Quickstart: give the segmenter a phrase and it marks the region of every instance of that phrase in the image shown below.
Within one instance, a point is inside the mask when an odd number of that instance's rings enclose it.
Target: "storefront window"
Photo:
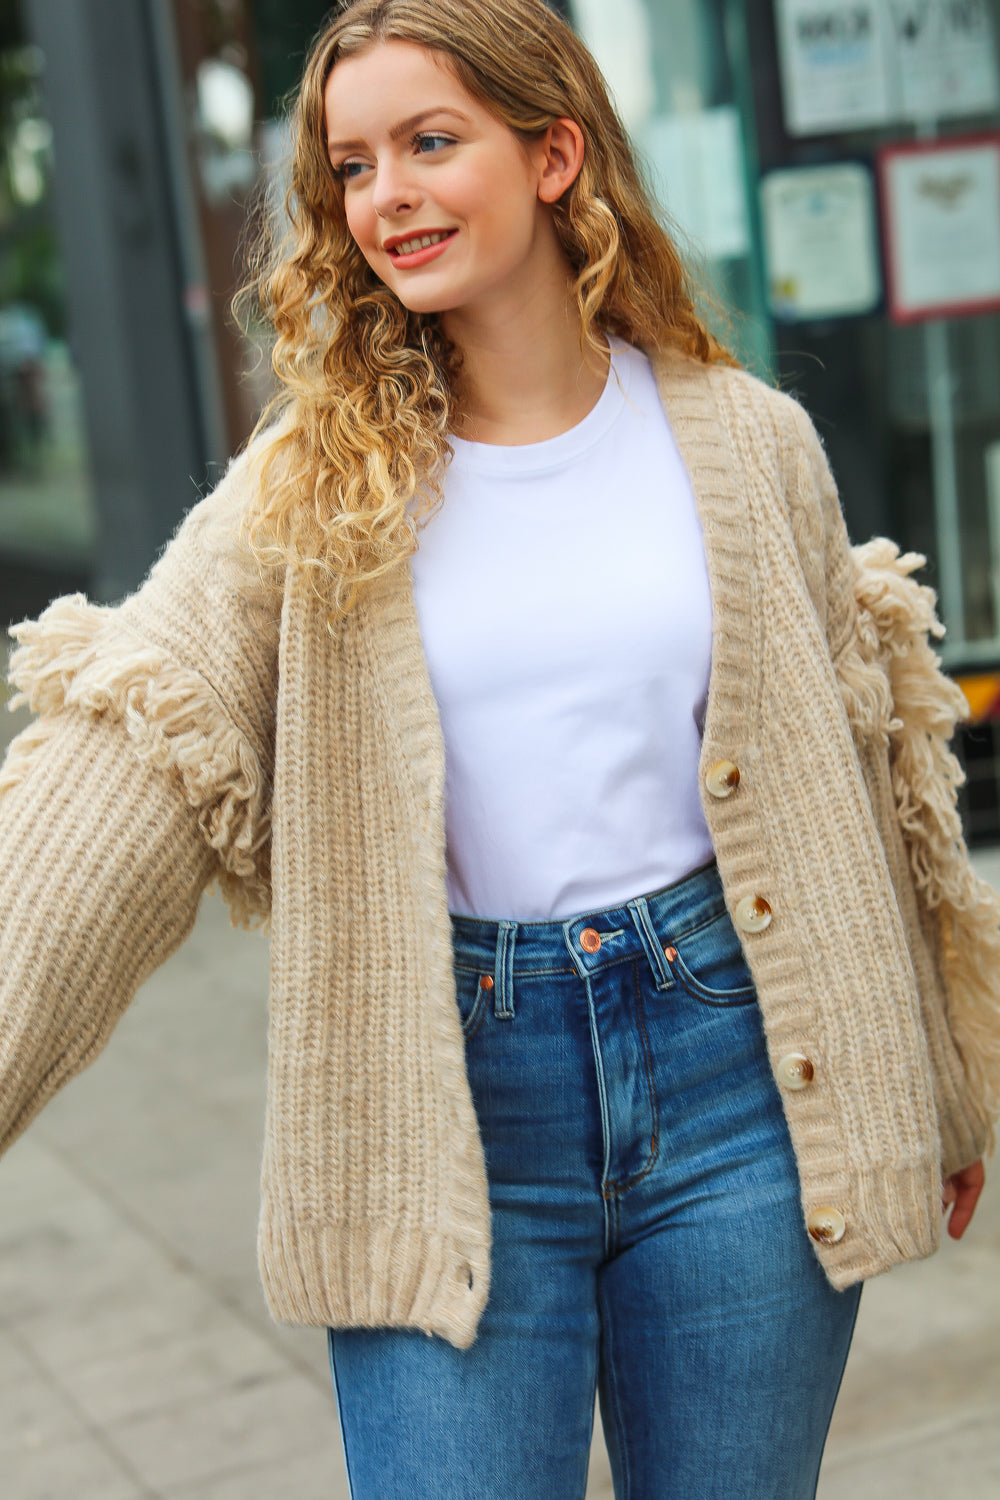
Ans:
[[[648,181],[705,294],[705,313],[710,324],[750,368],[767,375],[772,367],[770,330],[762,298],[753,216],[754,136],[744,81],[733,63],[730,33],[732,19],[723,0],[622,0],[612,8],[603,0],[572,0],[572,21],[600,62],[620,112],[645,165]]]
[[[941,647],[944,664],[962,681],[978,726],[963,740],[970,780],[966,808],[973,837],[997,837],[1000,826],[1000,0],[623,0],[612,9],[599,0],[573,0],[573,18],[601,62],[668,215],[692,244],[707,287],[736,311],[729,343],[750,368],[773,377],[804,400],[826,444],[854,539],[885,533],[929,559],[923,578],[936,589],[947,633]]]
[[[40,86],[44,60],[38,48],[27,43],[16,10],[6,5],[0,27],[0,558],[7,567],[42,566],[86,577],[95,544],[95,516],[79,387],[67,321],[61,255],[49,214],[53,135],[43,109]]]

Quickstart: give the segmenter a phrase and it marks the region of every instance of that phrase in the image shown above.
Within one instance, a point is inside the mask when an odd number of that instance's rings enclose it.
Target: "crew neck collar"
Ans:
[[[630,347],[620,339],[609,337],[609,368],[603,391],[592,409],[582,420],[564,432],[539,442],[517,445],[490,444],[456,437],[450,439],[454,452],[453,462],[468,470],[481,473],[536,474],[559,468],[587,451],[603,438],[620,414],[627,401],[631,372],[627,354]]]

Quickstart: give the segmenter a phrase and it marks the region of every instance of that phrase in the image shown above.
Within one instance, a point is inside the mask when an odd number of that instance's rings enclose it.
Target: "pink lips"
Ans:
[[[419,267],[437,258],[448,246],[458,231],[447,231],[446,237],[434,244],[419,249],[408,254],[399,254],[390,241],[385,247],[394,266],[403,269]],[[417,234],[398,237],[395,244],[405,243],[409,240],[423,237]]]

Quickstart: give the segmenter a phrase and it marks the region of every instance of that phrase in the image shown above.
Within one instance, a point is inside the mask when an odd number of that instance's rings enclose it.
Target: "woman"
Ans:
[[[273,998],[259,1262],[276,1318],[327,1327],[353,1494],[582,1496],[596,1384],[619,1496],[811,1496],[864,1277],[937,1247],[943,1186],[956,1238],[972,1217],[999,1095],[998,902],[970,873],[954,811],[955,766],[945,749],[960,696],[935,670],[932,601],[888,542],[852,557],[820,444],[799,407],[741,372],[698,321],[673,244],[657,225],[593,60],[541,0],[359,0],[330,23],[308,59],[297,110],[290,239],[261,279],[283,394],[280,414],[189,518],[143,588],[114,611],[63,599],[21,632],[12,675],[40,719],[13,747],[2,782],[2,1113],[8,1141],[61,1083],[94,1056],[139,982],[188,933],[205,883],[217,878],[240,920],[271,916]]]

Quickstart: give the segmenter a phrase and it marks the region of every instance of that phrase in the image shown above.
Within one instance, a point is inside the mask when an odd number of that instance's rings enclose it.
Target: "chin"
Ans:
[[[429,290],[423,293],[415,289],[402,290],[390,284],[386,283],[402,305],[410,312],[419,315],[431,315],[455,311],[461,304],[461,299],[442,292],[435,294]]]

